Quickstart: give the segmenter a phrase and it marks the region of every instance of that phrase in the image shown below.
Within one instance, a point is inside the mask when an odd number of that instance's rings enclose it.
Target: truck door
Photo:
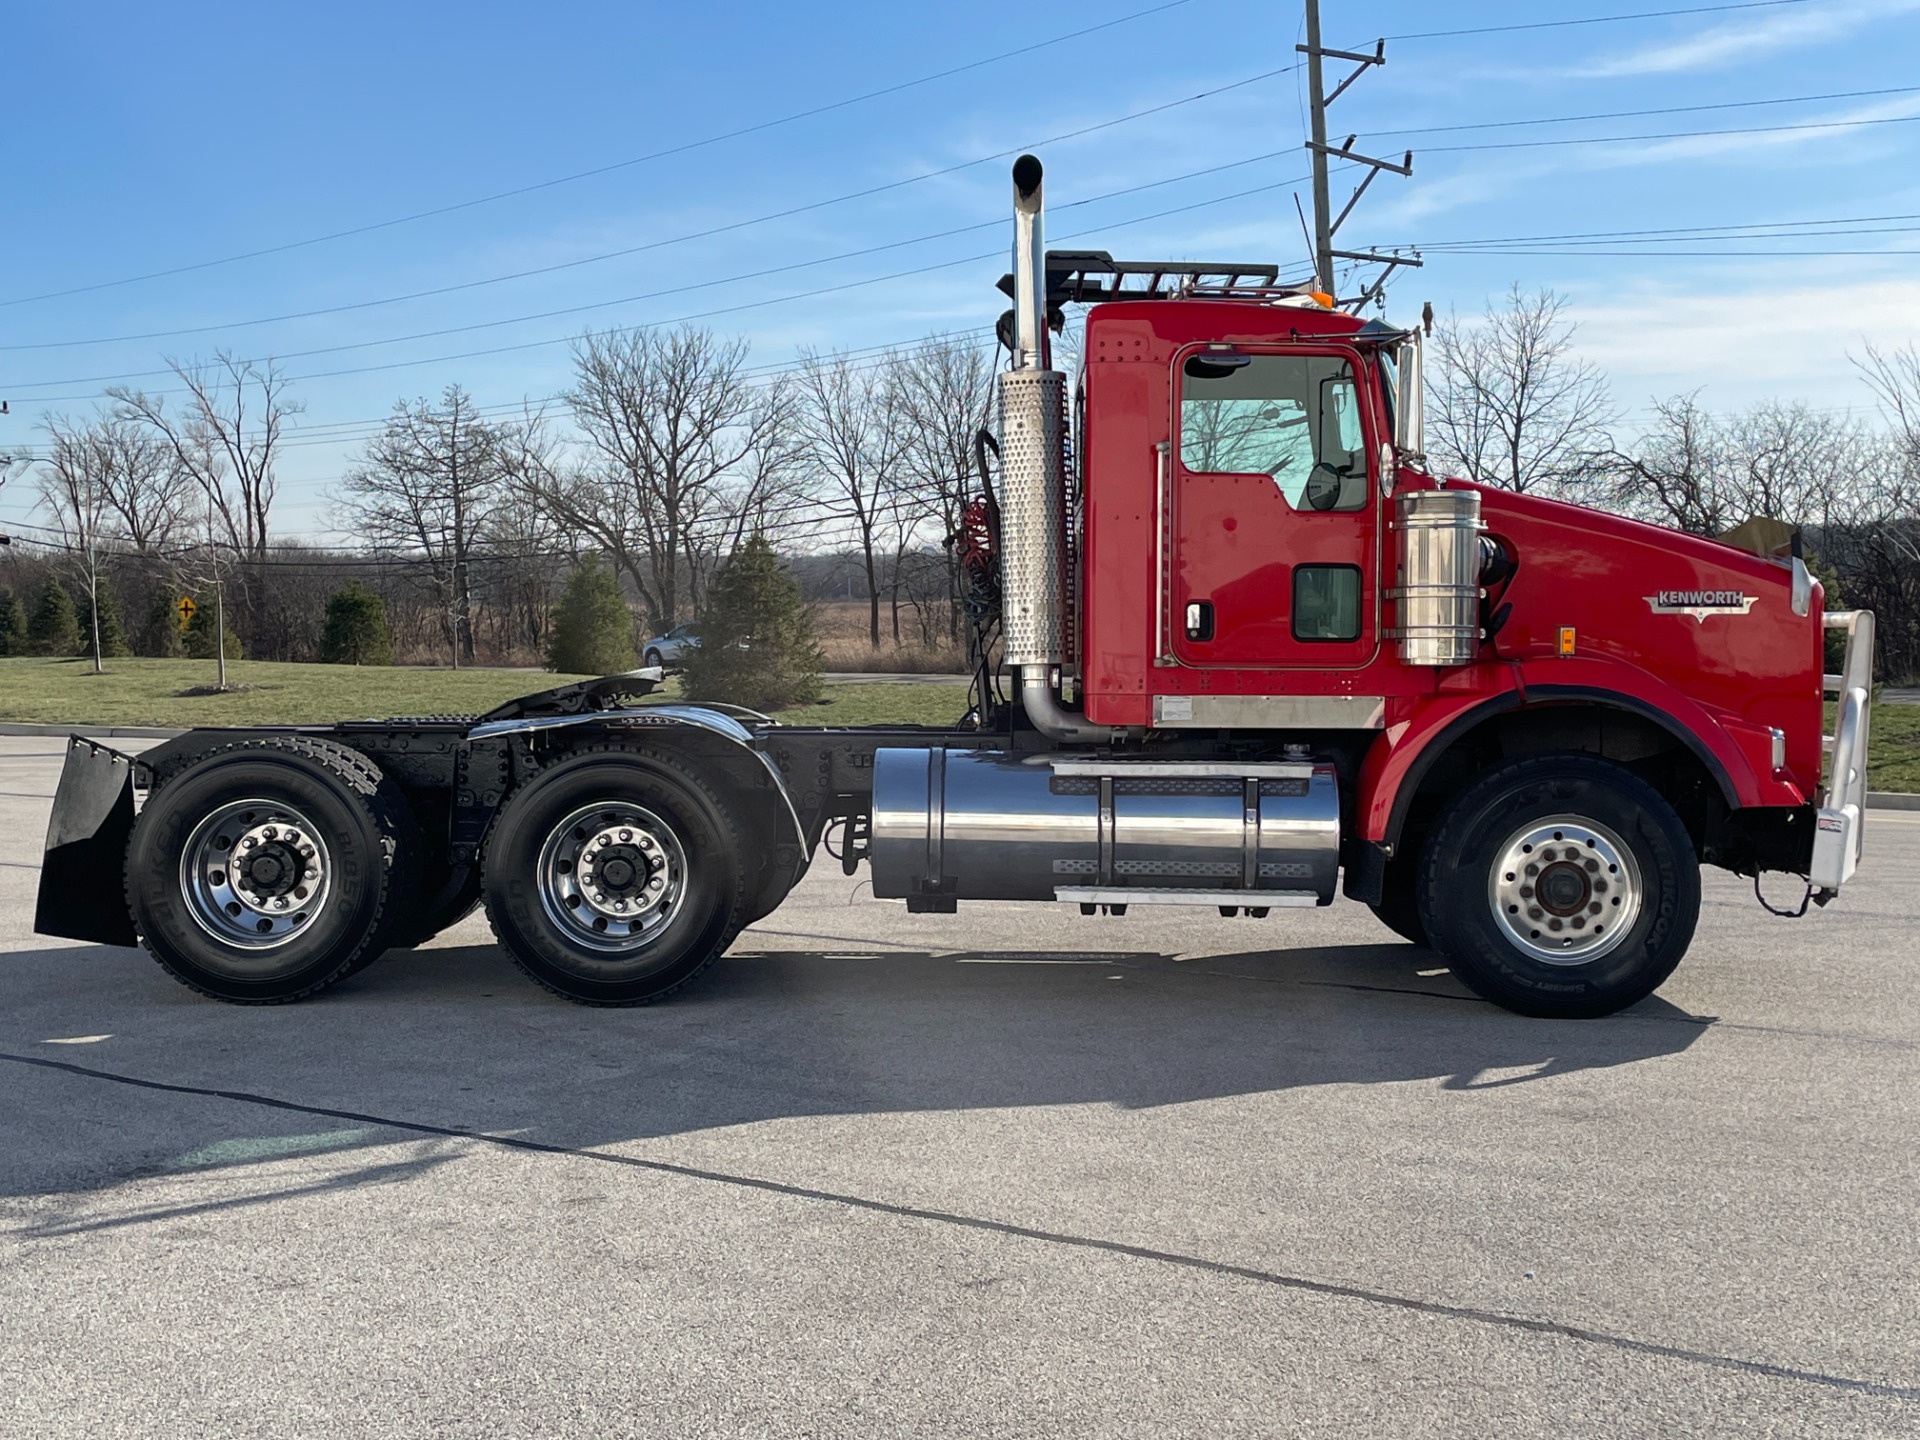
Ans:
[[[1365,663],[1375,652],[1378,499],[1369,469],[1372,417],[1363,405],[1352,354],[1335,350],[1282,353],[1212,347],[1176,356],[1173,392],[1176,398],[1171,456],[1171,546],[1164,644],[1179,663],[1195,667],[1251,669],[1347,668]]]

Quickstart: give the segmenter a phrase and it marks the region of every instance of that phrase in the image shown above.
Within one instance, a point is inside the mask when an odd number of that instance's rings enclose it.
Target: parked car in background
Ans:
[[[698,647],[700,642],[693,623],[678,626],[647,642],[643,651],[643,665],[648,666],[673,666],[682,662],[687,651]]]

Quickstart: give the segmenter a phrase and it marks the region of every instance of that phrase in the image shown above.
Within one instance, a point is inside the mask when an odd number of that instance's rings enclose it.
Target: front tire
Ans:
[[[744,922],[746,895],[741,829],[727,801],[697,776],[662,757],[608,747],[586,752],[545,771],[510,801],[488,843],[484,865],[485,905],[497,937],[521,968],[541,986],[580,1003],[615,1006],[653,1003],[685,986],[721,954]]]
[[[146,949],[178,980],[205,995],[235,1003],[283,1003],[305,997],[364,966],[380,953],[417,859],[404,795],[352,750],[305,736],[276,736],[211,750],[152,795],[138,817],[127,851],[124,880],[129,909]]]
[[[1449,802],[1420,857],[1420,911],[1432,945],[1464,983],[1486,998],[1520,1014],[1557,1019],[1611,1014],[1651,994],[1672,972],[1690,944],[1700,909],[1699,863],[1691,839],[1673,808],[1643,780],[1618,766],[1581,753],[1516,760],[1487,774]]]
[[[645,653],[643,660],[644,666],[650,668],[662,668],[664,663],[662,655],[658,650],[649,648]]]

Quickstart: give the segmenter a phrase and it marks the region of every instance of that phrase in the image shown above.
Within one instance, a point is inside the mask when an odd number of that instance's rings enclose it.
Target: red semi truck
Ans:
[[[999,466],[975,511],[977,605],[997,611],[1006,694],[982,682],[975,710],[951,728],[786,726],[734,707],[646,702],[656,670],[526,696],[488,715],[191,732],[132,759],[77,737],[71,744],[48,838],[36,926],[43,933],[146,947],[176,978],[220,1000],[270,1003],[305,997],[484,904],[498,940],[534,979],[568,998],[607,1005],[656,1001],[685,985],[787,895],[833,828],[847,872],[868,863],[875,893],[927,914],[996,899],[1076,904],[1086,913],[1174,903],[1255,915],[1353,897],[1492,1001],[1529,1015],[1604,1015],[1653,992],[1683,956],[1699,919],[1701,866],[1799,876],[1820,904],[1841,890],[1861,856],[1873,617],[1830,613],[1798,553],[1774,557],[1557,502],[1436,478],[1423,461],[1420,334],[1351,316],[1267,266],[1153,265],[1043,248],[1039,161],[1015,163],[1013,309],[1001,322]],[[1051,335],[1067,305],[1087,305],[1081,373],[1072,380],[1051,367]],[[1843,672],[1823,675],[1828,631],[1846,632]],[[1824,735],[1823,695],[1840,699],[1835,734]]]

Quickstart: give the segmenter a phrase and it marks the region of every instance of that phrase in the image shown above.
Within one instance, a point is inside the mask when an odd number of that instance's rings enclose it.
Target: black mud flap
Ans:
[[[49,824],[33,929],[40,934],[120,946],[134,946],[138,939],[124,899],[123,867],[135,814],[132,759],[113,750],[74,736],[70,743]]]

